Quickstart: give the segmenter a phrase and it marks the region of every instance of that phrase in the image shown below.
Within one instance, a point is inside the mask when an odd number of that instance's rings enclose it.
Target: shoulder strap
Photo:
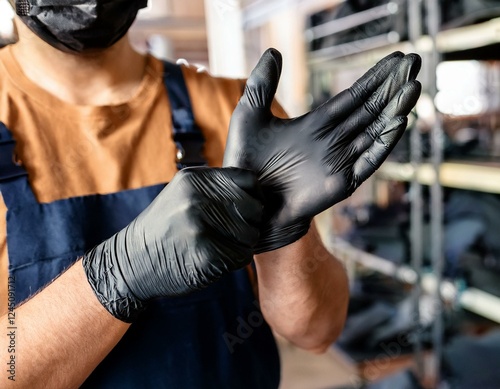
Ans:
[[[206,161],[203,155],[203,149],[205,141],[203,134],[195,122],[190,100],[180,65],[164,62],[164,83],[167,90],[172,110],[172,116],[174,140],[178,149],[177,156],[179,168],[190,166],[196,166],[205,165]],[[14,157],[15,141],[11,133],[4,124],[0,121],[0,182],[16,179],[27,175],[26,170],[21,166],[15,163]]]
[[[4,124],[0,121],[0,182],[4,182],[8,180],[13,180],[27,175],[26,170],[15,162],[15,157],[14,153],[15,145],[15,141],[11,133]]]
[[[188,91],[184,79],[181,67],[179,65],[164,61],[164,82],[169,98],[172,114],[173,136],[177,146],[177,160],[179,169],[190,166],[197,166],[206,165],[206,161],[203,155],[203,149],[205,142],[204,136],[198,126],[196,125]]]

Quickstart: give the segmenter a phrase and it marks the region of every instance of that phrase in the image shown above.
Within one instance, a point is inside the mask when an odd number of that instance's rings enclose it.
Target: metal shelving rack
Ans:
[[[411,183],[411,265],[399,266],[390,261],[359,250],[339,239],[333,239],[333,231],[326,231],[324,235],[331,250],[352,270],[354,263],[393,277],[412,286],[415,319],[419,318],[419,300],[422,293],[432,294],[438,306],[437,312],[443,312],[443,303],[454,304],[500,324],[500,298],[475,288],[464,288],[442,278],[441,274],[444,266],[443,241],[443,218],[442,187],[473,190],[500,194],[500,165],[488,163],[443,162],[443,134],[442,117],[434,107],[437,118],[431,131],[431,160],[423,164],[418,130],[415,125],[410,138],[411,150],[409,163],[385,162],[376,174],[377,179],[404,181]],[[477,24],[440,32],[439,0],[406,0],[409,26],[409,41],[401,41],[399,35],[391,32],[367,38],[357,44],[351,43],[321,49],[308,54],[308,67],[317,71],[343,71],[355,66],[367,68],[384,56],[394,51],[417,52],[423,57],[423,68],[421,73],[424,90],[433,98],[436,93],[436,70],[442,54],[478,48],[500,43],[500,17]],[[322,37],[355,27],[372,20],[387,16],[397,11],[404,4],[400,1],[395,1],[373,9],[308,29],[305,33],[306,41]],[[422,189],[424,185],[430,187],[431,199],[431,257],[433,273],[424,273],[422,265],[423,251],[422,243],[423,213]],[[438,313],[433,329],[433,351],[435,363],[432,373],[438,381],[443,345],[443,317]],[[422,344],[417,335],[414,346],[417,375],[424,376]],[[421,23],[422,7],[426,9],[428,17]],[[422,24],[426,26],[428,34],[422,35]]]
[[[452,188],[473,190],[483,192],[500,194],[500,165],[494,164],[480,163],[458,162],[443,162],[439,168],[439,180],[442,186]],[[421,163],[415,166],[411,163],[400,163],[388,161],[380,167],[377,173],[378,178],[410,182],[415,177],[421,185],[429,185],[437,179],[436,174],[431,164],[427,163]]]
[[[413,266],[401,265],[397,265],[392,262],[361,250],[352,246],[343,240],[337,239],[336,242],[330,243],[330,246],[340,260],[347,264],[357,264],[369,269],[375,270],[380,273],[394,278],[406,284],[414,285],[420,282],[421,289],[428,293],[432,293],[437,287],[437,278],[431,273],[423,273],[419,275],[416,271]],[[500,297],[495,296],[475,288],[462,288],[448,280],[440,282],[440,292],[442,297],[446,303],[454,304],[486,318],[500,324]]]

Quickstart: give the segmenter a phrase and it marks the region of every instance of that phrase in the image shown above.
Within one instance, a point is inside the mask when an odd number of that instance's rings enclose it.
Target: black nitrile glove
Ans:
[[[125,228],[87,253],[83,258],[83,265],[90,284],[102,305],[115,317],[126,322],[131,322],[144,307],[148,300],[158,297],[166,297],[182,295],[204,288],[228,273],[246,266],[253,260],[253,248],[258,238],[263,206],[259,199],[260,189],[254,172],[233,168],[188,168],[179,172],[169,184],[145,210]]]
[[[402,135],[407,125],[407,116],[418,100],[421,89],[419,82],[414,80],[420,68],[420,58],[417,54],[404,55],[398,52],[389,55],[373,67],[350,88],[340,93],[316,109],[300,117],[292,119],[281,119],[273,116],[270,109],[277,87],[281,71],[282,62],[280,52],[270,48],[263,55],[247,81],[245,92],[232,115],[223,165],[248,169],[256,172],[264,192],[264,222],[255,252],[259,253],[276,249],[292,243],[306,234],[314,216],[351,195],[383,162]]]

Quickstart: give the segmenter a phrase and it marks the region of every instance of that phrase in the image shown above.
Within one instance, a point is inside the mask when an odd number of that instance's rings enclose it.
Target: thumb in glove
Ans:
[[[260,238],[255,253],[273,250],[291,243],[306,234],[314,216],[351,195],[382,163],[400,138],[406,127],[406,117],[414,106],[420,94],[420,84],[414,80],[420,68],[420,57],[415,54],[406,55],[396,52],[384,58],[351,86],[316,109],[300,117],[292,119],[281,119],[274,116],[270,108],[278,85],[282,64],[281,54],[276,49],[269,49],[263,55],[247,81],[245,91],[231,119],[223,166],[232,166],[252,170],[256,173],[262,186],[264,197],[264,219]]]

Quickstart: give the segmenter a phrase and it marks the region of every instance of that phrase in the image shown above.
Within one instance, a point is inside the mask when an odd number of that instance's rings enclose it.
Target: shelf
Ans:
[[[402,42],[394,43],[395,35],[390,39],[386,39],[385,45],[379,40],[376,45],[372,46],[363,40],[337,46],[326,48],[309,53],[308,60],[310,66],[317,67],[327,66],[330,68],[336,68],[362,66],[369,66],[381,58],[390,53],[397,50],[405,52],[414,51],[421,53],[429,53],[432,49],[432,39],[428,36],[423,36],[416,41],[414,45],[409,42]],[[495,18],[488,21],[473,25],[456,28],[439,32],[436,38],[436,46],[441,53],[448,53],[473,49],[495,44],[500,43],[500,18]],[[341,46],[347,47],[346,45],[354,46],[354,48],[340,50]],[[330,62],[331,60],[343,58],[343,61],[338,61]],[[311,33],[306,31],[306,36]]]
[[[398,265],[388,260],[363,251],[354,247],[347,242],[340,239],[336,239],[330,246],[331,252],[340,260],[344,262],[347,266],[351,263],[355,263],[408,284],[414,285],[418,279],[418,275],[411,267],[404,265]],[[454,303],[465,309],[500,324],[500,298],[483,291],[476,288],[467,288],[464,290],[458,290],[455,284],[449,281],[442,281],[440,289],[441,296],[445,302]],[[421,281],[422,289],[428,293],[433,293],[436,289],[436,278],[432,273],[422,274]]]
[[[380,273],[394,278],[404,283],[413,284],[417,281],[417,275],[415,271],[408,266],[402,265],[398,265],[386,259],[374,255],[354,247],[344,240],[337,239],[330,244],[332,253],[340,260],[347,265],[351,261],[359,264],[367,268],[375,270]]]
[[[245,30],[256,28],[261,26],[280,13],[289,11],[293,7],[298,12],[303,15],[310,14],[340,4],[343,0],[265,0],[243,0],[241,4],[242,10],[242,25]]]
[[[436,39],[436,43],[438,50],[444,53],[457,51],[461,51],[486,46],[500,42],[500,18],[495,18],[485,22],[473,25],[461,27],[439,32]],[[433,47],[429,37],[422,37],[418,44],[420,45],[422,50],[428,51]]]
[[[439,172],[439,180],[442,186],[446,187],[500,194],[500,164],[495,164],[466,162],[445,162],[441,164]],[[423,164],[416,168],[409,163],[401,163],[386,161],[379,169],[376,174],[379,178],[398,181],[411,181],[414,175],[416,175],[417,181],[424,185],[430,185],[436,180],[436,174],[431,164],[427,163]]]
[[[406,42],[399,42],[399,35],[394,32],[387,33],[354,42],[346,43],[321,49],[311,52],[308,57],[309,66],[317,67],[337,68],[335,69],[358,67],[371,65],[387,55],[395,51],[407,52],[412,50],[413,46]],[[334,62],[330,61],[338,60]]]
[[[382,5],[337,19],[331,20],[322,24],[308,28],[306,31],[306,38],[309,42],[319,38],[327,37],[336,33],[348,30],[372,21],[378,20],[382,18],[396,14],[399,9],[399,4],[394,2],[390,2]]]
[[[449,281],[443,281],[441,285],[441,294],[444,300],[450,302],[456,301],[461,307],[467,310],[497,323],[500,323],[500,298],[476,288],[468,288],[462,291],[458,291],[455,285]],[[427,274],[422,277],[422,287],[426,292],[430,292],[436,290],[436,279],[434,275],[430,274]]]

